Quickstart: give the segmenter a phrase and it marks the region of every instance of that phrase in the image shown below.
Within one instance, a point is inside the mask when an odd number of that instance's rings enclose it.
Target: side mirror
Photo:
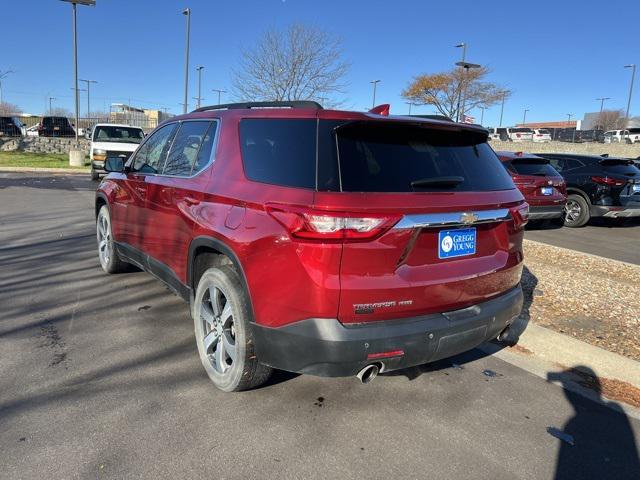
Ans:
[[[108,157],[105,162],[104,166],[105,172],[124,172],[125,168],[125,160],[121,157]]]

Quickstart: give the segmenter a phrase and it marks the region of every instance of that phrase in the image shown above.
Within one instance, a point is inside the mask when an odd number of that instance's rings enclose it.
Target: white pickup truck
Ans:
[[[111,124],[96,124],[93,128],[90,136],[91,142],[90,148],[91,170],[91,176],[92,180],[98,180],[101,173],[105,173],[104,168],[105,159],[109,156],[123,156],[128,158],[144,138],[144,133],[141,128],[127,125]]]

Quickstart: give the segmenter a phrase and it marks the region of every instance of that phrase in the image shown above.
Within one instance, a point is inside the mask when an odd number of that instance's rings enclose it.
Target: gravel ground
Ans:
[[[494,150],[517,151],[544,153],[570,153],[600,155],[606,153],[612,156],[618,156],[634,158],[640,156],[640,144],[629,145],[625,144],[577,143],[560,142],[556,141],[545,143],[523,142],[508,142],[492,141],[491,145]]]
[[[574,337],[591,344],[636,360],[640,360],[640,336],[638,332],[640,321],[638,310],[640,303],[640,266],[633,265],[532,241],[524,240],[525,268],[522,281],[525,294],[525,307],[523,314],[537,324]]]

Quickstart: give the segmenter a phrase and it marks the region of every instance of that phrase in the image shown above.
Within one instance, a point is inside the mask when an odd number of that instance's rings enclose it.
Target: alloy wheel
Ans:
[[[581,211],[581,207],[576,201],[572,200],[568,200],[564,208],[565,214],[566,219],[571,223],[578,221],[582,212]]]
[[[232,308],[227,296],[218,286],[210,285],[202,299],[200,311],[200,319],[203,328],[204,336],[201,340],[206,355],[215,371],[220,374],[225,374],[234,363],[236,356],[235,329]]]
[[[108,265],[112,255],[113,247],[111,239],[111,230],[108,217],[101,211],[97,223],[97,232],[100,260],[103,266]]]

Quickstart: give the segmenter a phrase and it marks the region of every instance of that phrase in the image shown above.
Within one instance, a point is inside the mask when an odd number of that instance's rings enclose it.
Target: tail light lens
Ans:
[[[625,185],[626,181],[624,180],[611,178],[609,177],[591,176],[591,180],[599,184],[610,186],[621,186]]]
[[[522,228],[527,224],[529,217],[529,203],[524,202],[518,206],[510,208],[511,215],[513,219],[515,228],[517,229]]]
[[[307,240],[314,240],[334,242],[358,242],[371,240],[381,235],[399,221],[400,216],[369,214],[365,216],[344,212],[326,212],[300,208],[292,208],[277,206],[267,206],[267,213],[285,227],[292,238]]]

